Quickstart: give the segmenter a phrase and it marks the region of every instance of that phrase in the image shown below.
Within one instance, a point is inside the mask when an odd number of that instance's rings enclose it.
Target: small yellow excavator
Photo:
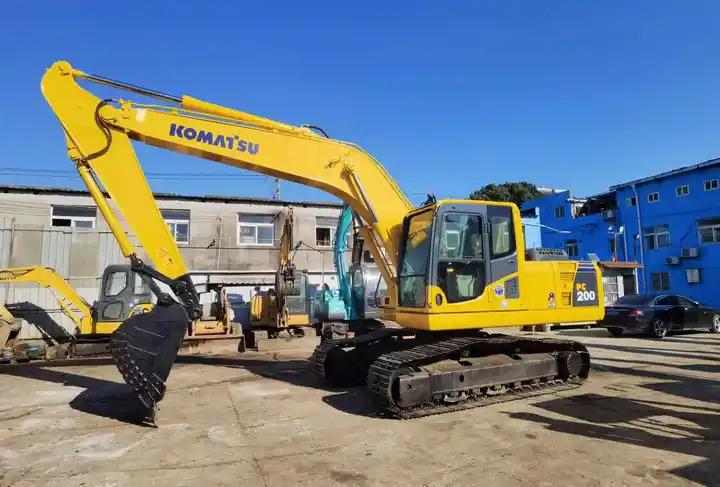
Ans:
[[[316,127],[291,125],[185,96],[170,95],[80,71],[66,62],[57,62],[47,70],[41,82],[42,92],[63,128],[68,154],[135,271],[166,283],[175,295],[161,293],[152,312],[131,316],[114,332],[110,346],[119,371],[151,413],[166,392],[165,384],[188,323],[199,316],[198,298],[181,255],[162,218],[132,146],[133,141],[285,179],[327,191],[342,200],[359,216],[361,235],[388,286],[383,312],[400,326],[377,329],[347,339],[322,341],[312,357],[317,367],[332,385],[364,383],[388,411],[402,417],[414,417],[477,406],[576,386],[589,376],[590,356],[584,345],[575,341],[489,333],[482,328],[595,321],[604,315],[601,275],[597,263],[569,260],[560,252],[525,252],[520,212],[514,204],[486,201],[432,200],[415,209],[382,165],[359,146],[330,138]],[[144,104],[124,99],[100,99],[79,85],[79,81],[97,83],[156,99],[160,104]],[[141,261],[115,213],[121,213],[151,259],[153,266]],[[101,183],[117,209],[111,208],[100,188]]]
[[[126,265],[114,265],[106,268],[102,274],[99,298],[93,305],[88,304],[66,280],[51,268],[38,266],[31,266],[0,269],[0,283],[7,284],[34,283],[51,290],[62,312],[71,319],[75,326],[74,335],[87,337],[102,335],[109,335],[119,327],[123,320],[137,313],[149,312],[152,308],[152,295],[148,286]]]
[[[293,228],[294,224],[293,209],[289,208],[283,227],[280,241],[279,260],[279,268],[275,276],[275,285],[272,290],[256,294],[251,301],[251,319],[250,324],[252,329],[266,329],[270,338],[276,337],[280,332],[285,331],[295,335],[304,335],[304,327],[311,327],[308,291],[308,275],[306,270],[300,271],[296,269],[293,260],[294,251],[293,240]],[[253,339],[247,339],[248,343],[252,343]],[[252,330],[245,334],[251,334]]]
[[[104,270],[101,279],[98,299],[91,305],[61,276],[51,268],[38,266],[31,266],[0,269],[0,283],[9,284],[34,283],[51,290],[62,312],[71,319],[75,326],[71,346],[68,352],[70,356],[92,355],[106,353],[110,335],[129,317],[149,311],[153,309],[151,288],[156,285],[151,279],[144,279],[127,265],[111,265]],[[244,350],[243,336],[240,327],[231,323],[232,313],[224,288],[216,290],[216,300],[208,306],[207,312],[190,324],[185,337],[185,346],[194,347],[199,340],[218,338],[238,339],[240,352]],[[240,333],[236,337],[233,333]]]

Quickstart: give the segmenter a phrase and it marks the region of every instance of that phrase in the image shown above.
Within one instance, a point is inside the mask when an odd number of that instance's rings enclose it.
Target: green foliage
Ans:
[[[538,197],[540,194],[537,189],[536,185],[523,181],[518,182],[508,182],[500,184],[489,184],[484,186],[478,190],[472,192],[469,197],[474,200],[486,200],[493,201],[512,202],[519,206],[525,201]]]

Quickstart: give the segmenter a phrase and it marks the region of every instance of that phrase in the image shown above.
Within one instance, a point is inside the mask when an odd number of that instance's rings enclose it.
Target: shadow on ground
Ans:
[[[13,365],[0,367],[0,375],[6,375],[44,381],[85,389],[69,403],[71,408],[87,413],[133,424],[142,424],[147,416],[147,409],[140,403],[132,389],[127,384],[56,370],[43,364],[36,364]],[[100,361],[96,360],[92,362],[99,365]],[[78,365],[76,360],[72,365]]]
[[[0,366],[0,374],[26,378],[86,389],[69,403],[72,408],[84,412],[124,422],[136,424],[144,423],[148,411],[137,399],[130,386],[126,384],[77,374],[57,369],[63,366],[84,366],[115,365],[111,358],[89,358]],[[274,360],[268,359],[261,360],[251,357],[240,357],[236,358],[203,356],[179,355],[176,360],[175,368],[195,364],[244,369],[258,376],[281,381],[297,386],[319,389],[329,393],[321,399],[333,408],[352,414],[366,416],[377,416],[378,408],[370,394],[362,386],[346,388],[331,388],[315,370],[312,363],[305,359]],[[227,382],[234,382],[236,378],[228,378]]]
[[[301,359],[279,360],[260,360],[249,357],[245,358],[194,356],[178,356],[175,364],[200,364],[245,369],[256,375],[263,377],[281,381],[297,386],[318,389],[329,393],[321,399],[327,404],[341,411],[351,414],[369,417],[385,417],[379,411],[378,404],[364,386],[341,388],[330,387],[325,380],[315,369],[313,364],[308,360]]]
[[[699,462],[671,470],[673,474],[703,485],[717,485],[720,478],[720,465],[716,460],[720,442],[720,408],[714,405],[720,404],[720,383],[716,380],[691,377],[641,368],[607,365],[613,362],[631,362],[652,365],[667,365],[659,362],[604,358],[595,368],[619,374],[639,376],[651,380],[638,386],[677,398],[677,402],[671,403],[596,394],[585,394],[537,402],[532,405],[551,414],[546,415],[527,412],[507,413],[511,418],[540,423],[552,431],[653,448],[661,452],[679,453],[705,458]],[[717,372],[720,367],[712,364],[694,364],[690,366],[678,366],[683,369],[713,368],[711,372]],[[634,354],[653,354],[656,350],[646,350],[629,347],[620,347],[626,349],[631,348]],[[699,357],[705,360],[714,360],[707,357]]]
[[[701,330],[678,330],[670,332],[671,334],[662,339],[657,339],[649,336],[645,333],[641,331],[625,331],[621,336],[616,338],[620,343],[625,338],[637,338],[642,339],[650,343],[656,342],[661,343],[665,342],[676,343],[701,344],[720,347],[720,341],[702,340],[711,336],[718,336]],[[595,327],[588,329],[554,329],[553,331],[560,335],[576,337],[601,338],[612,337],[606,328]]]
[[[640,347],[624,345],[587,344],[592,356],[593,349],[597,349],[631,353],[632,354],[641,355],[645,354],[665,357],[689,359],[693,360],[720,361],[720,351],[700,351],[699,355],[696,350],[690,351],[669,349],[652,347]],[[657,346],[661,346],[661,341],[657,340]]]

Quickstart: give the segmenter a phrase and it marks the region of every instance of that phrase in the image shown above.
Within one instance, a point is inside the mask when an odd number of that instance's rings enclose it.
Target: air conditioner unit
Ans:
[[[615,210],[610,209],[612,210],[606,210],[602,211],[601,215],[603,220],[606,221],[614,221],[616,218],[616,214]]]
[[[666,264],[671,265],[676,265],[680,264],[680,258],[676,256],[671,256],[666,258]]]
[[[682,248],[681,251],[681,257],[684,258],[697,258],[699,254],[699,249],[696,247],[690,247],[688,248]]]

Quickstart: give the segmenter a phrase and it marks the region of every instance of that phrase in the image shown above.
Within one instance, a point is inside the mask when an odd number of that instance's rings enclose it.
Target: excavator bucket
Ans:
[[[189,318],[184,308],[175,302],[164,304],[158,303],[152,311],[130,317],[111,335],[110,350],[114,361],[124,379],[133,389],[144,406],[153,411],[164,396],[166,388],[165,384],[189,324]]]

